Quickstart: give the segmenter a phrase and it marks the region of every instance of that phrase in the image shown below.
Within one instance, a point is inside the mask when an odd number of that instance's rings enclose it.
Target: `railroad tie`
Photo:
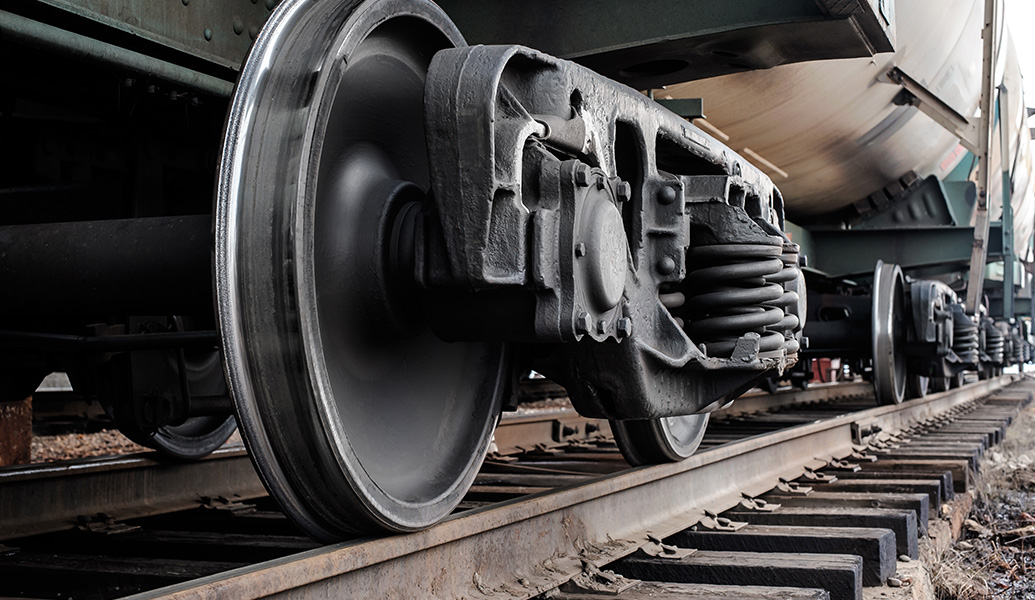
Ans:
[[[862,559],[857,555],[704,551],[698,551],[688,556],[677,559],[650,557],[638,554],[621,560],[613,565],[614,570],[624,576],[637,579],[681,583],[760,585],[815,588],[827,589],[831,600],[862,600]]]

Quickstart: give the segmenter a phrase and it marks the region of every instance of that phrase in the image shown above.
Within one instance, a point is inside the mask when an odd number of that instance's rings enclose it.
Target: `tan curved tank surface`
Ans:
[[[893,101],[901,87],[881,81],[881,76],[896,65],[967,117],[975,115],[979,107],[981,70],[983,2],[972,0],[899,0],[896,4],[898,51],[869,58],[802,63],[671,86],[655,93],[658,98],[703,98],[707,122],[720,137],[728,136],[728,144],[768,173],[784,194],[789,218],[804,218],[834,211],[865,197],[914,170],[920,177],[947,175],[964,155],[957,139],[912,106],[896,106]]]

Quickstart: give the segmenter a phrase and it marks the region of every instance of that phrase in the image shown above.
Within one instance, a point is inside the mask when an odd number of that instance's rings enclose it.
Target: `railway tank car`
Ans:
[[[987,186],[989,233],[988,270],[993,274],[982,285],[978,306],[963,306],[977,215],[979,179],[976,143],[982,92],[982,30],[987,20],[985,3],[965,0],[951,3],[901,2],[896,5],[897,51],[869,58],[805,63],[669,86],[658,97],[703,97],[709,118],[702,124],[771,175],[784,194],[793,237],[810,257],[808,348],[805,357],[838,357],[873,375],[881,400],[892,402],[958,384],[967,369],[986,376],[1030,359],[1032,229],[1035,206],[1031,178],[1031,151],[1018,61],[1001,10],[996,18],[994,84],[988,154],[991,174]]]
[[[897,47],[894,3],[881,0],[728,3],[720,0],[584,3],[394,0],[313,0],[202,2],[19,0],[0,8],[3,150],[0,185],[8,201],[0,210],[0,288],[13,291],[0,299],[0,401],[25,398],[50,371],[65,371],[78,393],[100,400],[126,435],[176,458],[198,458],[216,447],[239,425],[258,473],[286,513],[316,538],[328,540],[372,530],[413,531],[440,521],[456,506],[471,483],[501,410],[512,405],[517,377],[531,367],[564,385],[581,414],[611,419],[619,447],[634,465],[682,459],[696,450],[710,412],[803,357],[807,300],[872,296],[876,314],[898,315],[872,337],[876,354],[900,350],[911,373],[958,372],[937,332],[924,339],[933,362],[902,343],[906,281],[898,266],[880,267],[872,285],[809,271],[818,292],[806,291],[802,244],[819,254],[823,227],[798,228],[785,219],[792,206],[757,149],[727,144],[688,120],[687,103],[666,109],[638,90],[800,61],[879,56]],[[1015,331],[988,306],[981,322],[974,311],[961,313],[959,340],[979,340],[967,368],[999,369]],[[916,279],[916,313],[944,328],[950,284]],[[897,369],[901,362],[873,360],[874,371]]]

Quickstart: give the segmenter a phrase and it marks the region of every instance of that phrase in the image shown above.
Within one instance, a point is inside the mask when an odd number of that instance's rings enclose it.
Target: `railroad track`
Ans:
[[[808,597],[857,598],[862,585],[879,584],[895,573],[896,555],[916,556],[916,537],[941,502],[966,485],[969,470],[1035,388],[1028,379],[1000,390],[1011,378],[982,382],[898,406],[873,408],[865,386],[829,386],[801,394],[740,400],[715,419],[700,453],[682,463],[630,469],[603,435],[607,423],[572,421],[563,413],[508,418],[496,438],[501,454],[489,457],[459,512],[443,524],[418,533],[352,541],[321,547],[299,533],[254,484],[242,483],[238,497],[217,491],[215,483],[231,475],[190,475],[190,465],[144,464],[136,458],[105,467],[77,467],[68,478],[48,466],[1,479],[5,529],[17,523],[19,532],[60,530],[48,503],[63,497],[70,514],[95,515],[104,509],[73,507],[84,493],[54,485],[96,476],[92,494],[119,496],[127,508],[109,509],[105,516],[83,519],[79,529],[8,540],[0,558],[0,595],[116,597],[140,591],[141,597],[224,598],[361,594],[368,597],[483,597],[528,598],[567,585],[559,597],[575,599],[583,588],[621,589],[630,582],[597,571],[611,568],[631,577],[747,585],[814,584],[826,592],[737,588],[738,597]],[[188,507],[207,497],[204,507],[167,515],[134,518],[179,507],[173,493],[134,514],[134,478],[164,489],[191,490]],[[192,468],[230,473],[247,461],[242,449],[226,449]],[[50,491],[31,505],[51,519],[32,521],[28,487],[43,476]],[[696,550],[683,558],[668,546],[683,546]],[[622,591],[622,597],[635,598],[643,586]],[[665,586],[648,587],[651,594],[663,594]],[[764,410],[774,404],[788,404],[775,412]],[[764,499],[768,506],[744,498]]]

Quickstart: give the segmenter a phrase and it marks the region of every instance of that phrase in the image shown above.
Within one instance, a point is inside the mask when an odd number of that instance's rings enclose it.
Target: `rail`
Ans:
[[[680,463],[638,468],[456,515],[436,527],[416,533],[340,543],[141,594],[134,598],[258,598],[273,595],[284,598],[332,597],[345,595],[394,597],[433,596],[528,598],[554,588],[582,572],[589,564],[598,567],[634,552],[653,538],[663,538],[735,505],[746,495],[757,496],[774,487],[781,479],[794,479],[833,460],[852,456],[864,432],[891,431],[970,403],[1020,378],[1009,375],[894,406],[869,409],[713,447]]]

